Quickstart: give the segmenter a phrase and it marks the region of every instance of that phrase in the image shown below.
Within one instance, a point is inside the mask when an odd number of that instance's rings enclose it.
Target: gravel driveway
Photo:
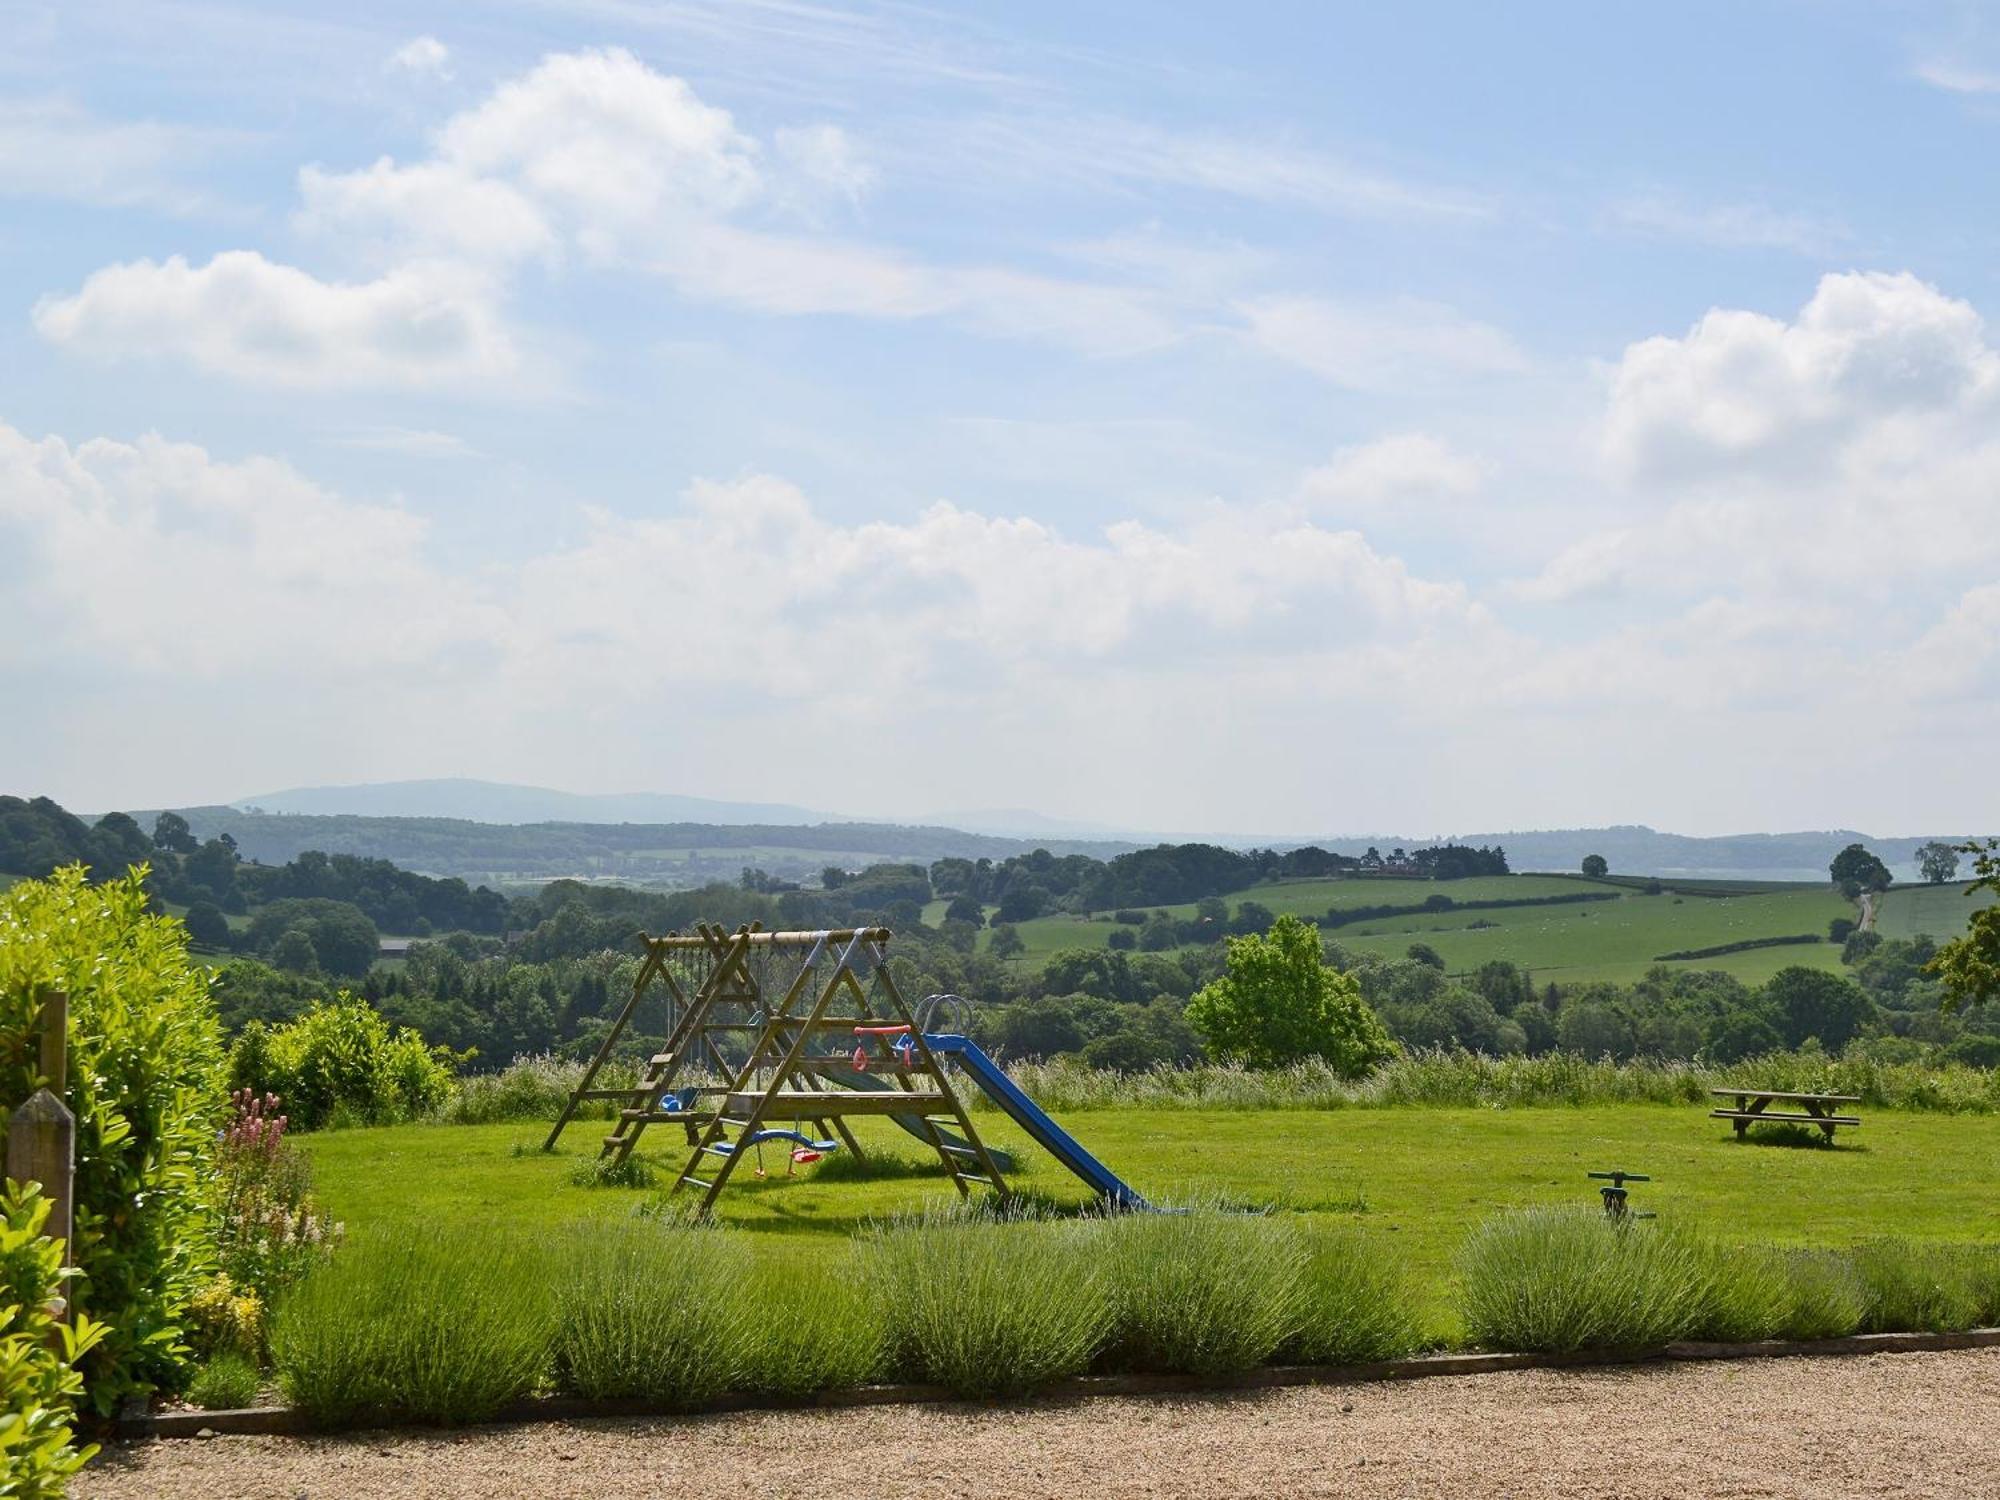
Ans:
[[[108,1450],[72,1490],[84,1500],[457,1500],[515,1495],[610,1500],[756,1500],[773,1495],[817,1500],[1170,1496],[1623,1497],[1992,1496],[2000,1490],[2000,1349],[1496,1374],[1201,1397],[1110,1398],[1001,1408],[916,1406],[479,1429],[454,1433],[377,1433],[333,1439],[241,1438],[165,1441]]]

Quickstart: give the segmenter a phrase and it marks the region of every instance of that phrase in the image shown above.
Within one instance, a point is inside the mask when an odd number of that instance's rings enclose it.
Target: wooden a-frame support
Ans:
[[[962,1198],[982,1184],[1004,1198],[1009,1188],[894,983],[886,960],[887,928],[816,933],[814,946],[776,1009],[769,1012],[746,1062],[735,1073],[673,1188],[696,1187],[704,1192],[696,1215],[707,1218],[749,1142],[772,1120],[832,1119],[851,1114],[896,1115],[917,1120],[921,1134],[938,1153]],[[869,1065],[892,1079],[895,1089],[872,1094],[827,1087],[815,1072],[814,1062],[841,1063],[844,1059],[808,1051],[817,1039],[840,1034],[858,1038],[858,1048],[875,1056]],[[820,959],[838,949],[832,971],[803,1015],[796,1008],[812,990]],[[965,1144],[954,1146],[940,1133],[937,1122],[947,1118],[955,1124]],[[844,994],[854,1002],[854,1014],[834,1014],[835,997]],[[698,1177],[695,1172],[711,1157],[721,1160],[711,1180]],[[855,974],[865,964],[873,983],[864,987]],[[878,1012],[869,996],[872,989],[886,1002]],[[889,1040],[891,1034],[908,1038],[900,1048]],[[768,1082],[758,1086],[758,1075],[768,1071]],[[858,1028],[896,1028],[891,1032]]]
[[[856,931],[768,933],[755,922],[730,933],[717,924],[698,923],[692,936],[641,937],[647,952],[625,1001],[547,1137],[543,1150],[552,1150],[582,1104],[595,1101],[622,1102],[613,1130],[600,1144],[600,1158],[620,1162],[630,1155],[648,1123],[676,1123],[685,1129],[692,1146],[714,1112],[698,1105],[666,1110],[664,1100],[679,1079],[692,1071],[724,1080],[722,1085],[696,1085],[690,1092],[699,1100],[726,1094],[739,1073],[717,1041],[717,1033],[764,1032],[763,1022],[719,1019],[723,1007],[743,1007],[752,1015],[788,1013],[797,1003],[811,977],[813,958],[831,943],[850,943]],[[650,1057],[637,1084],[619,1088],[595,1088],[597,1077],[625,1033],[650,984],[662,983],[671,1000],[676,1021],[664,1049]],[[804,952],[807,958],[774,1013],[749,963],[751,952],[760,949]],[[667,962],[673,952],[705,952],[712,964],[706,976],[690,995]],[[857,1159],[863,1155],[860,1143],[838,1114],[800,1114],[826,1135],[829,1129]]]
[[[727,937],[720,928],[698,923],[699,940],[717,959],[695,994],[688,995],[665,962],[673,950],[688,943],[674,934],[658,939],[641,934],[647,951],[629,994],[551,1130],[543,1149],[552,1150],[581,1105],[589,1101],[618,1100],[624,1103],[612,1136],[606,1139],[601,1154],[624,1159],[647,1123],[662,1119],[683,1120],[683,1113],[662,1110],[661,1101],[685,1066],[704,1066],[725,1077],[730,1070],[710,1035],[711,1017],[719,1003],[757,1003],[756,987],[745,961],[751,926]],[[650,1058],[637,1084],[624,1088],[594,1088],[594,1083],[622,1037],[651,984],[657,980],[666,987],[677,1021],[664,1049]]]

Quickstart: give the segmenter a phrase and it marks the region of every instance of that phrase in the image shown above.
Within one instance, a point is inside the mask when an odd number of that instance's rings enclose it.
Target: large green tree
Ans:
[[[1926,882],[1933,884],[1942,884],[1954,879],[1959,865],[1958,850],[1955,846],[1939,841],[1931,841],[1921,846],[1916,853],[1919,870]]]
[[[1798,1047],[1809,1038],[1816,1038],[1831,1052],[1844,1047],[1874,1015],[1873,1003],[1859,986],[1839,976],[1796,964],[1779,970],[1765,986],[1761,995],[1787,1046]]]
[[[1971,912],[1965,934],[1942,946],[1924,969],[1941,979],[1945,1009],[2000,999],[2000,903]],[[2000,896],[2000,838],[1962,845],[1961,852],[1972,855],[1975,878],[1965,894],[1989,890]]]
[[[1893,877],[1881,859],[1858,842],[1846,846],[1832,861],[1829,868],[1833,883],[1852,896],[1863,891],[1879,892],[1887,889]]]
[[[1314,1057],[1325,1061],[1344,1077],[1359,1077],[1394,1054],[1395,1046],[1382,1024],[1363,999],[1356,980],[1324,965],[1318,930],[1289,913],[1276,919],[1268,933],[1229,939],[1225,973],[1190,998],[1185,1017],[1213,1055],[1257,1067],[1278,1066]]]

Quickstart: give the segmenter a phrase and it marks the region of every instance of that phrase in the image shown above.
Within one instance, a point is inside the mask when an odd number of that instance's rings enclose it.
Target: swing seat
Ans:
[[[742,1147],[760,1145],[769,1141],[785,1141],[793,1143],[798,1149],[822,1155],[838,1149],[838,1140],[816,1140],[798,1131],[780,1128],[761,1129],[744,1140],[735,1143],[718,1142],[708,1149],[717,1154],[732,1154]]]
[[[808,1164],[816,1162],[822,1159],[825,1153],[819,1150],[808,1147],[797,1147],[791,1153],[791,1160],[797,1164]]]

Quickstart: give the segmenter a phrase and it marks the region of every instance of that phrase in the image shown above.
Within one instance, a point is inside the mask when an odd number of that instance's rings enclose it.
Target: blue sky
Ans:
[[[1638,820],[1689,831],[1844,825],[1911,833],[2000,824],[1989,766],[2000,710],[2000,355],[1994,343],[2000,24],[1983,6],[943,6],[537,0],[481,5],[112,4],[0,6],[0,684],[0,781],[86,807],[214,800],[297,783],[451,775],[791,801],[873,815],[1026,805],[1062,817],[1153,828],[1421,832]]]

